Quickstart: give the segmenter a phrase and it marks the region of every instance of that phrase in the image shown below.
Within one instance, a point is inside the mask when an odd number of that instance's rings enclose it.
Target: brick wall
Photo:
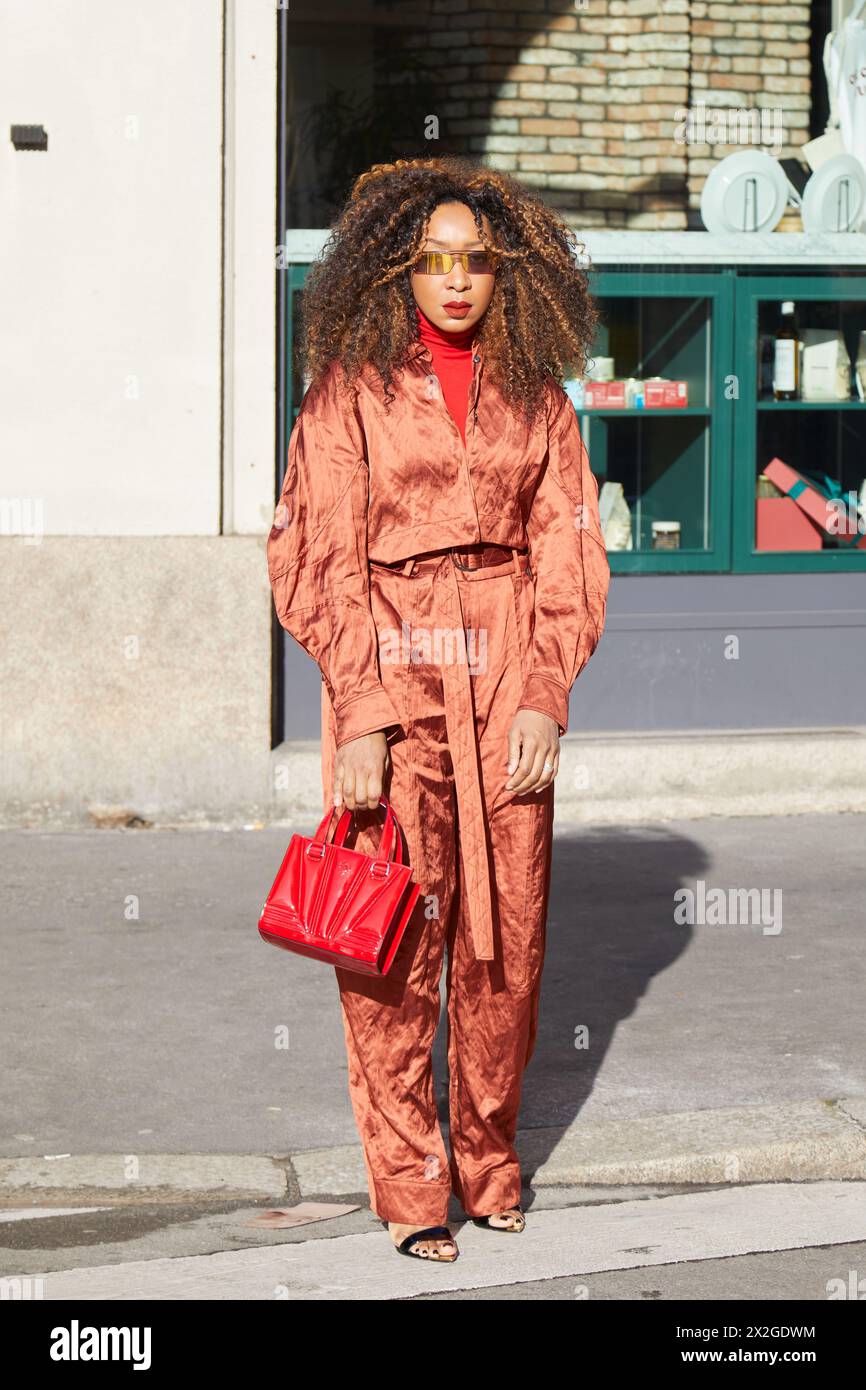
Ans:
[[[777,157],[787,157],[808,140],[811,93],[809,50],[809,3],[787,3],[783,0],[763,0],[757,4],[739,4],[734,0],[694,0],[689,6],[691,21],[691,106],[702,100],[709,106],[746,108],[763,111],[764,134],[782,137],[769,146]],[[700,192],[708,172],[719,158],[747,146],[730,143],[696,143],[689,146],[688,177],[690,206],[698,208]]]
[[[424,152],[462,150],[483,156],[487,164],[512,172],[583,226],[681,229],[694,224],[705,174],[720,157],[760,141],[783,158],[810,137],[809,4],[767,0],[751,5],[732,0],[587,0],[584,9],[555,0],[505,0],[497,5],[470,0],[432,0],[424,27],[387,37],[391,48],[402,43],[428,64],[442,90],[431,112],[439,121],[438,139],[424,139]],[[407,136],[418,149],[417,117],[407,101]],[[693,112],[693,126],[681,118],[685,108]],[[711,134],[734,137],[710,143]]]

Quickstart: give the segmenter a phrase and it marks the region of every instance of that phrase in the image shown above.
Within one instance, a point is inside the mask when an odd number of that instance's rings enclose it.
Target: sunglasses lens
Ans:
[[[456,254],[433,252],[424,253],[414,267],[415,273],[435,275],[440,275],[449,273],[456,261],[460,260],[469,274],[494,274],[494,263],[490,253],[483,251]]]

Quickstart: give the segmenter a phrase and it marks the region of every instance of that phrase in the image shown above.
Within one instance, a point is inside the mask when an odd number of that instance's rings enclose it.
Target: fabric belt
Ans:
[[[466,902],[476,959],[483,960],[495,959],[491,885],[493,868],[488,851],[487,820],[480,770],[480,756],[475,729],[474,703],[466,650],[465,625],[458,572],[510,566],[519,575],[529,569],[527,548],[479,545],[460,551],[451,548],[436,552],[427,552],[383,567],[407,574],[434,571],[438,594],[436,619],[459,635],[458,659],[441,665],[447,736],[453,765],[458,812],[458,830],[462,863],[466,879]],[[451,564],[442,565],[442,559],[450,555]],[[461,564],[461,557],[470,555],[469,563]],[[469,835],[469,825],[475,826],[475,835]]]
[[[440,559],[445,555],[451,554],[457,567],[462,570],[482,568],[500,564],[512,557],[516,572],[520,573],[518,557],[528,554],[527,547],[513,547],[495,544],[477,543],[464,548],[451,547],[420,553],[407,559],[391,562],[375,561],[371,562],[388,569],[401,570],[405,575],[410,575],[418,564],[429,559]]]

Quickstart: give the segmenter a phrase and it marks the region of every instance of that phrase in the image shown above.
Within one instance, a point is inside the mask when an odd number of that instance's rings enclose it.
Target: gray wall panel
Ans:
[[[571,699],[571,731],[644,731],[824,727],[866,723],[866,575],[853,573],[834,575],[782,574],[767,575],[613,576],[605,632],[599,648],[575,684]],[[317,738],[320,732],[320,675],[297,643],[285,638],[286,738]],[[726,658],[726,638],[737,638],[738,658]]]

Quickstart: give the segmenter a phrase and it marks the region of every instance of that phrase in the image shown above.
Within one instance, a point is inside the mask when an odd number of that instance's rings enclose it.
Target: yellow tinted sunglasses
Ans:
[[[458,259],[468,274],[495,274],[496,260],[495,254],[487,250],[457,253],[443,252],[424,252],[413,267],[415,273],[434,275],[441,275],[450,273]]]

